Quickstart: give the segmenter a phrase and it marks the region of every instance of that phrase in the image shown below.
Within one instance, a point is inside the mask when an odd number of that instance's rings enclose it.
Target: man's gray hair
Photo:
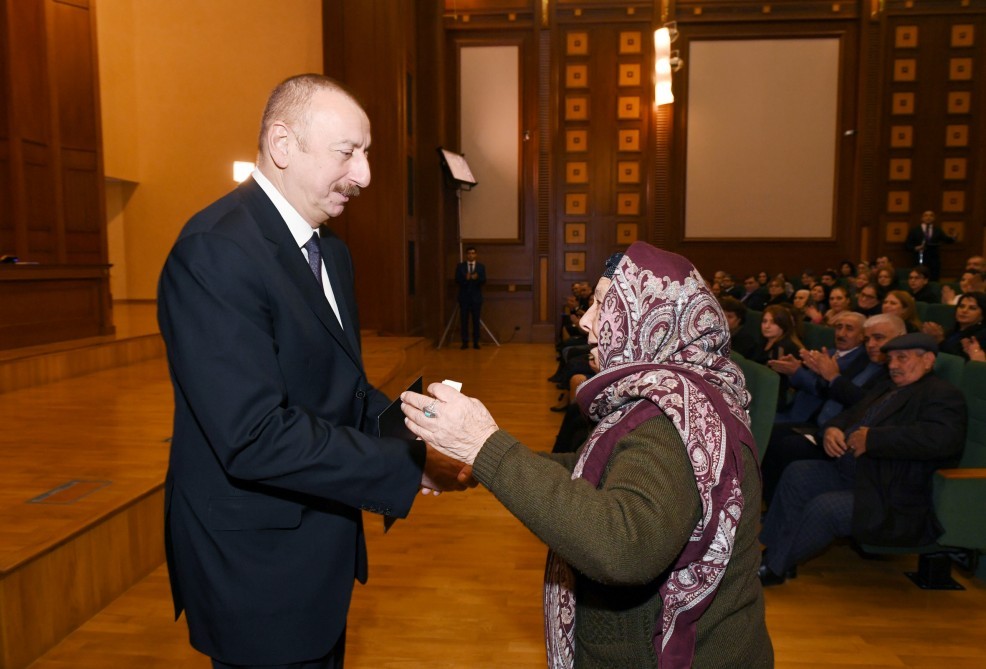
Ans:
[[[263,115],[258,141],[258,148],[263,158],[267,132],[274,121],[282,121],[291,125],[301,149],[307,151],[307,133],[310,122],[310,103],[315,94],[323,90],[341,93],[362,109],[362,106],[352,93],[336,80],[322,74],[301,74],[289,78],[279,84],[270,94]]]
[[[893,336],[900,336],[906,334],[906,326],[903,320],[898,316],[891,314],[881,314],[871,316],[863,323],[864,329],[881,324],[888,324],[893,330]]]

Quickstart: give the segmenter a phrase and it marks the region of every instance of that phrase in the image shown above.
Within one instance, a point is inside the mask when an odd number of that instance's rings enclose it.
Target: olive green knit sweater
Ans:
[[[490,436],[474,462],[474,476],[537,536],[560,555],[577,572],[576,665],[578,669],[640,669],[658,666],[651,639],[661,611],[660,585],[700,518],[701,504],[694,476],[681,438],[667,417],[661,416],[645,422],[618,442],[598,489],[582,479],[570,479],[578,454],[546,454],[533,452],[502,430]],[[773,666],[773,652],[765,625],[763,597],[757,574],[761,554],[757,543],[761,490],[755,458],[744,448],[744,478],[742,486],[745,507],[737,533],[733,554],[712,604],[698,622],[694,667],[752,668]]]

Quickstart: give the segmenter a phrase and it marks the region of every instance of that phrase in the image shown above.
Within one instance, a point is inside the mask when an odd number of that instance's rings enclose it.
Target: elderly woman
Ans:
[[[596,288],[596,302],[583,319],[599,372],[579,387],[576,400],[597,425],[577,454],[537,454],[498,427],[483,404],[436,383],[428,387],[434,398],[408,392],[402,395],[409,428],[434,447],[472,465],[475,477],[550,548],[544,595],[549,668],[772,667],[772,649],[765,625],[762,594],[757,581],[760,483],[746,408],[749,398],[741,371],[729,360],[729,336],[722,311],[694,266],[684,258],[637,242],[616,262],[613,258]]]

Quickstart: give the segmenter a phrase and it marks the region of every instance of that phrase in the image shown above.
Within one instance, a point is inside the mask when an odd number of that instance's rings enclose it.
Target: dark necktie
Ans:
[[[304,244],[304,248],[307,250],[309,266],[320,286],[322,286],[321,259],[321,255],[319,243],[319,236],[317,232],[313,232],[312,237]]]
[[[474,264],[470,262],[468,267],[468,271],[470,274],[474,273]]]

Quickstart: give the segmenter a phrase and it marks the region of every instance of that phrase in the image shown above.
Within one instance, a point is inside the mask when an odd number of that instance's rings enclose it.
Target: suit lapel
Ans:
[[[341,247],[341,241],[329,230],[323,226],[320,235],[320,244],[323,260],[333,291],[342,322],[343,330],[352,349],[358,358],[361,354],[358,333],[358,322],[353,301],[349,298],[354,295],[352,283],[352,272],[348,255],[343,253]]]
[[[250,178],[240,186],[244,195],[244,201],[251,210],[263,234],[276,247],[275,256],[277,262],[296,286],[310,308],[329,333],[352,359],[359,369],[363,367],[358,351],[342,328],[312,273],[295,241],[276,208],[257,183]],[[336,287],[341,287],[337,279],[333,278],[332,271],[326,262],[327,269],[342,314],[344,310],[339,298],[342,291]],[[325,258],[325,244],[322,240],[323,258]]]

